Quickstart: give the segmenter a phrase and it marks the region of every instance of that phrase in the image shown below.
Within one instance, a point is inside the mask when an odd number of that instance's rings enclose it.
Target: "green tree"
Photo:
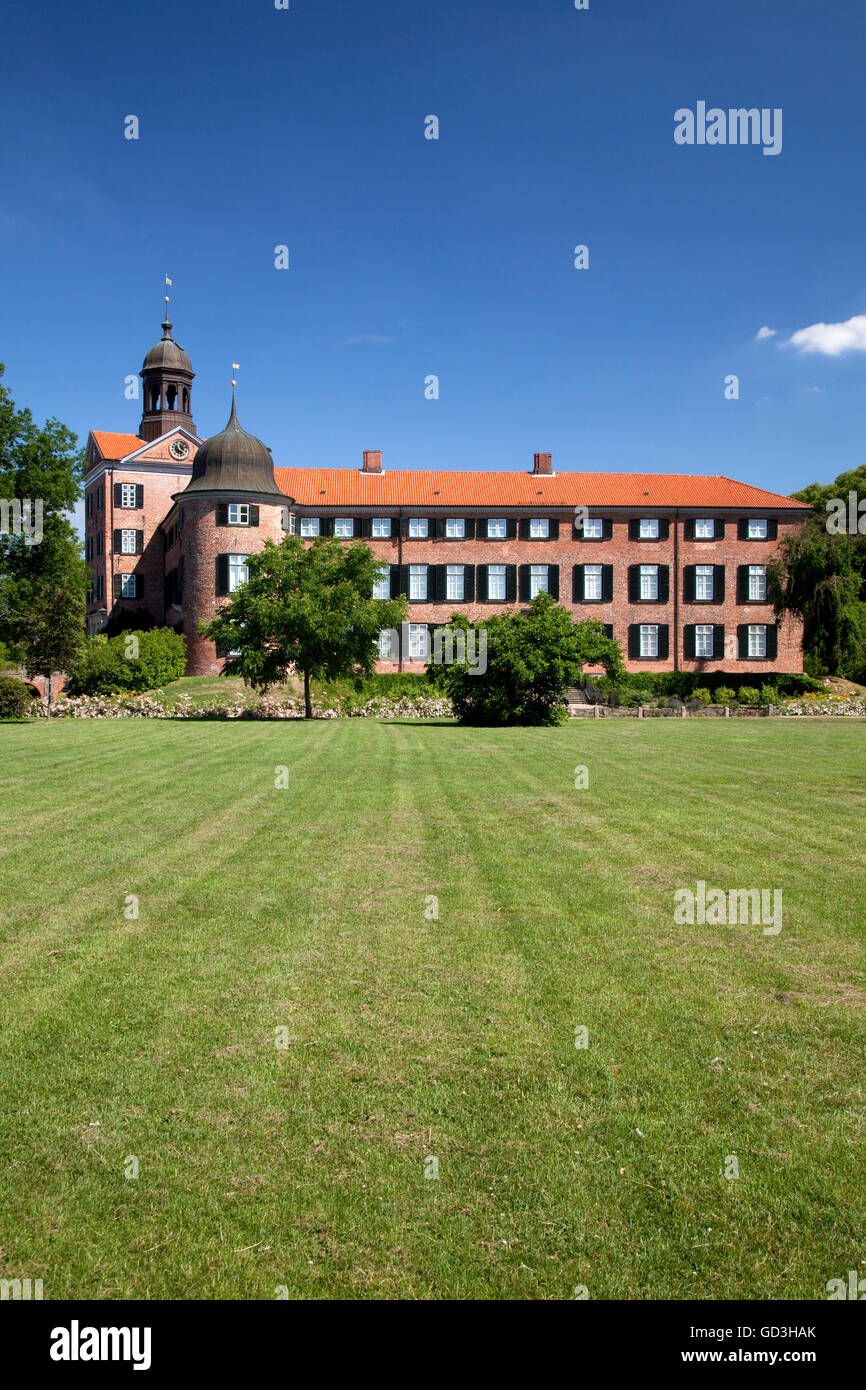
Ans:
[[[620,647],[614,640],[606,636],[602,623],[592,620],[575,623],[570,612],[558,605],[548,594],[539,594],[526,611],[512,610],[470,624],[464,615],[454,614],[451,626],[465,630],[465,660],[431,668],[430,675],[451,700],[457,718],[463,723],[493,725],[531,724],[542,725],[556,724],[566,717],[565,692],[580,679],[584,666],[602,666],[609,677],[617,679],[625,675]],[[478,658],[484,651],[486,663]]]
[[[28,675],[49,677],[73,664],[83,639],[87,576],[79,542],[67,515],[80,496],[84,459],[75,435],[55,418],[38,427],[28,409],[17,409],[9,391],[0,381],[0,499],[30,503],[31,536],[11,528],[0,534],[0,639],[21,653]],[[5,369],[0,363],[0,379]]]
[[[338,540],[319,538],[309,546],[298,536],[286,536],[279,545],[267,541],[263,550],[248,559],[249,581],[235,591],[214,618],[199,625],[200,633],[230,653],[222,674],[242,676],[255,689],[266,690],[295,672],[303,676],[306,718],[312,718],[310,681],[351,677],[361,680],[373,671],[377,657],[376,639],[381,629],[398,628],[407,615],[407,599],[377,600],[371,596],[382,563],[365,543],[357,543],[344,548]]]

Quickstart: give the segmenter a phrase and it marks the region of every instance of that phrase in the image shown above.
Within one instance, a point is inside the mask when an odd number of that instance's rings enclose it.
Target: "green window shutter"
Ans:
[[[737,529],[738,539],[743,540],[748,539],[748,518],[739,518],[737,522]]]
[[[769,519],[767,523],[767,540],[776,540],[778,536],[778,519]]]
[[[696,654],[695,625],[691,624],[686,624],[683,630],[683,654],[686,659],[695,659]]]
[[[742,624],[737,626],[738,644],[738,655],[740,659],[748,657],[748,624]]]
[[[118,483],[114,483],[113,488],[113,496],[114,506],[119,508],[122,504],[122,484]]]
[[[684,520],[683,533],[684,540],[693,541],[695,538],[695,518],[687,518]]]
[[[639,575],[640,567],[636,565],[632,565],[628,567],[628,598],[630,603],[634,603],[639,601],[640,589],[640,577]]]
[[[144,534],[142,530],[135,530],[135,554],[143,554],[143,540]]]
[[[251,504],[249,508],[249,527],[258,527],[260,523],[260,517],[259,506],[256,504]]]
[[[609,540],[613,538],[613,521],[609,518],[604,518],[602,522],[602,539]]]
[[[428,566],[428,594],[431,601],[445,601],[447,590],[447,567],[441,564]]]
[[[112,578],[112,593],[114,599],[118,599],[121,594],[122,578],[122,574],[114,574]]]
[[[683,568],[683,592],[684,602],[690,603],[695,601],[696,585],[696,567],[693,565],[688,565]]]
[[[766,632],[766,656],[768,660],[776,660],[778,653],[778,629],[776,625],[768,625]]]
[[[519,568],[519,598],[521,602],[528,602],[530,593],[530,565],[521,565]]]
[[[584,570],[582,565],[574,564],[572,574],[573,578],[572,587],[572,601],[575,603],[582,603],[584,598]]]
[[[669,626],[665,624],[658,627],[658,659],[665,660],[669,657]]]
[[[720,517],[714,519],[714,539],[724,539],[725,535],[725,519]]]
[[[550,538],[554,540],[559,539],[560,529],[560,523],[558,519],[551,519],[550,524]]]
[[[139,484],[135,484],[135,505],[137,509],[143,508],[144,502],[144,492],[143,485]]]
[[[516,600],[517,592],[517,566],[510,564],[506,566],[506,582],[505,591],[507,603],[512,603]]]
[[[225,503],[217,503],[216,510],[216,526],[226,526],[228,523],[228,505]]]
[[[719,624],[714,625],[713,642],[713,658],[717,660],[723,659],[724,655],[725,630],[724,625]]]
[[[521,540],[526,540],[530,539],[530,523],[529,518],[521,518],[518,523],[519,529],[519,536]]]
[[[602,565],[602,602],[612,602],[613,598],[613,564]]]
[[[738,565],[737,570],[737,605],[745,604],[748,600],[748,565]]]
[[[630,659],[639,659],[640,655],[640,629],[638,624],[631,624],[628,628],[628,655]]]
[[[713,601],[720,604],[724,601],[725,595],[725,565],[714,565],[713,590]]]
[[[628,521],[629,535],[629,539],[632,541],[637,541],[640,537],[640,518],[633,518]]]
[[[613,640],[614,633],[613,630],[613,624],[603,624],[605,634],[609,639]]]
[[[479,601],[486,601],[488,598],[487,565],[483,564],[476,567],[476,594]]]
[[[667,518],[663,518],[659,520],[659,539],[663,541],[669,539],[670,527],[670,520]]]
[[[392,563],[389,567],[390,575],[390,597],[393,599],[399,597],[401,592],[400,587],[400,566]]]
[[[548,590],[551,596],[554,600],[558,601],[560,592],[559,583],[559,565],[548,565]]]
[[[334,517],[327,517],[325,518],[321,518],[320,525],[320,533],[325,536],[332,537],[334,534]]]
[[[465,518],[465,535],[466,539],[475,539],[476,533],[476,518]]]
[[[228,554],[219,554],[216,558],[216,596],[226,596],[228,593]]]
[[[663,604],[668,603],[670,596],[670,567],[666,565],[660,565],[658,568],[658,603]]]
[[[517,536],[517,520],[513,518],[508,518],[506,522],[506,539],[515,539]]]
[[[475,598],[475,571],[473,565],[464,565],[463,569],[464,583],[464,600],[471,603]]]
[[[119,529],[115,529],[113,533],[113,551],[118,554],[122,552],[122,531]]]

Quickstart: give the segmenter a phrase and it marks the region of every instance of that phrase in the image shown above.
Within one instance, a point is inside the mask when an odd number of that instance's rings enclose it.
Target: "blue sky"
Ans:
[[[552,451],[557,469],[722,473],[785,493],[866,460],[866,243],[862,81],[866,9],[860,0],[817,6],[813,0],[595,0],[582,12],[569,0],[293,0],[287,12],[264,0],[136,6],[6,0],[2,60],[1,355],[15,400],[66,422],[84,439],[90,427],[135,432],[141,405],[124,399],[123,384],[160,333],[164,273],[173,277],[171,317],[197,372],[192,399],[199,433],[213,434],[227,418],[232,359],[239,362],[239,416],[284,465],[357,466],[364,448],[382,448],[386,467],[529,468],[534,450]],[[673,113],[702,99],[710,106],[783,109],[782,153],[766,157],[759,146],[677,146]],[[289,246],[290,270],[274,269],[274,246]],[[139,116],[140,140],[123,139],[126,115]],[[573,268],[575,245],[589,246],[589,270]],[[428,114],[440,118],[439,141],[423,138]],[[440,377],[440,399],[424,398],[427,375]],[[727,375],[739,376],[739,400],[724,399]]]

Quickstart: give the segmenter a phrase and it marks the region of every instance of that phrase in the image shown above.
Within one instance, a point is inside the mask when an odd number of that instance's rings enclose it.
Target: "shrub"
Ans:
[[[723,704],[731,704],[735,698],[735,693],[732,688],[724,686],[720,686],[716,688],[715,697],[716,703]]]
[[[777,690],[771,685],[763,684],[760,690],[760,704],[777,705],[781,703],[781,698]]]
[[[0,719],[19,719],[24,718],[30,713],[34,695],[31,689],[18,679],[11,677],[0,677]]]
[[[109,640],[102,634],[88,640],[82,658],[69,675],[68,690],[71,695],[122,693],[128,691],[140,692],[162,686],[183,676],[186,668],[186,651],[183,637],[168,627],[132,633],[125,632]]]
[[[760,691],[756,687],[750,686],[741,686],[737,693],[737,699],[738,703],[748,706],[757,706],[761,701]]]
[[[693,701],[702,706],[709,706],[712,702],[712,696],[708,687],[697,687],[693,692]]]

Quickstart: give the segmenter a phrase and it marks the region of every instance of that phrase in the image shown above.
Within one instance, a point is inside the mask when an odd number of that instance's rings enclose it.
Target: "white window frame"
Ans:
[[[321,522],[319,517],[301,517],[299,533],[302,538],[312,538],[320,536],[321,532]]]
[[[335,538],[346,539],[350,539],[354,537],[354,518],[350,517],[335,517],[333,534]]]
[[[492,601],[505,601],[507,590],[507,568],[505,564],[488,565],[487,573],[488,598]],[[491,590],[494,586],[501,589],[501,593],[492,593]]]
[[[695,600],[712,602],[714,598],[714,581],[715,577],[714,566],[710,565],[697,565],[695,569]]]
[[[429,535],[429,519],[425,517],[410,517],[408,523],[408,537],[411,539],[427,539]]]
[[[372,598],[379,600],[385,600],[390,599],[390,566],[386,564],[380,567],[379,572],[374,582]]]
[[[659,594],[659,566],[655,564],[641,564],[639,572],[639,596],[641,601],[657,601]]]
[[[641,540],[650,539],[658,539],[660,530],[658,518],[639,518],[639,537]]]
[[[447,564],[446,569],[446,601],[465,601],[465,566],[461,564],[457,565]]]
[[[659,625],[643,624],[640,625],[639,646],[641,658],[658,658],[659,639]]]
[[[135,509],[136,504],[135,500],[136,494],[136,484],[132,483],[121,483],[121,509]],[[131,500],[128,499],[131,493]]]
[[[429,660],[430,650],[430,635],[426,624],[410,624],[408,626],[408,659],[412,661],[424,661]]]
[[[507,518],[487,518],[486,533],[487,539],[507,539]]]
[[[120,597],[127,599],[134,599],[138,597],[138,577],[135,573],[121,574]],[[132,587],[132,592],[125,592],[125,587],[130,582]]]
[[[603,518],[585,518],[583,522],[582,535],[585,540],[599,540],[603,539]]]
[[[603,566],[599,564],[584,565],[584,600],[591,602],[601,601],[603,592]]]
[[[694,524],[696,540],[709,539],[715,539],[715,518],[696,518]],[[710,528],[707,530],[700,528]]]
[[[229,503],[227,506],[227,517],[229,525],[248,526],[250,522],[250,507],[248,503]]]
[[[228,593],[231,594],[248,581],[249,575],[247,564],[249,556],[245,554],[238,554],[230,553],[228,557],[227,572],[227,583]],[[241,577],[240,571],[244,572]]]
[[[445,533],[446,539],[464,539],[466,534],[466,524],[464,518],[446,518],[445,529]]]
[[[530,539],[550,539],[550,523],[549,518],[534,517],[530,518],[529,529],[529,533]]]
[[[748,600],[765,602],[767,598],[767,567],[763,565],[748,565]],[[757,588],[761,592],[754,592]]]
[[[768,523],[766,518],[748,518],[747,529],[748,539],[753,540],[764,540],[768,538]]]
[[[390,538],[391,534],[391,517],[378,517],[371,520],[371,538]]]
[[[541,593],[549,593],[550,566],[546,565],[538,565],[532,564],[530,568],[529,585],[529,596],[531,600]]]
[[[394,640],[394,629],[384,629],[379,632],[377,639],[377,646],[380,660],[385,661],[397,659],[393,650]]]
[[[121,554],[130,555],[136,554],[136,528],[123,528],[121,531]]]
[[[766,659],[767,647],[767,624],[749,624],[748,629],[748,647],[747,654],[749,659]]]
[[[427,564],[409,564],[409,590],[408,597],[410,602],[428,602],[429,582],[429,573]]]
[[[714,648],[714,629],[712,624],[700,624],[695,626],[695,658],[713,658]],[[704,647],[709,648],[704,651]]]

